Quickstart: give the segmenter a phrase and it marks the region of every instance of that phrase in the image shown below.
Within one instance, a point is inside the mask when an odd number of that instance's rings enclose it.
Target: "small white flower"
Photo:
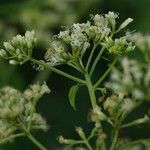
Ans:
[[[63,55],[65,52],[63,45],[59,42],[57,41],[53,41],[53,43],[52,41],[49,49],[48,49],[45,55],[45,59],[49,64],[55,66],[53,65],[57,65],[64,62]]]
[[[132,100],[130,98],[126,98],[122,101],[124,101],[122,105],[122,110],[126,112],[128,112],[132,110],[136,105],[136,103]]]
[[[120,17],[117,15],[119,14],[109,11],[108,14],[105,14],[105,17],[113,20]]]
[[[108,26],[108,23],[106,19],[101,15],[97,15],[99,14],[96,15],[91,18],[94,20],[94,24],[99,27],[102,28],[104,28]]]
[[[68,30],[64,30],[66,31],[60,31],[58,35],[58,39],[59,38],[63,40],[67,43],[71,42],[70,41],[70,31]]]
[[[35,84],[31,85],[28,89],[24,91],[24,97],[28,100],[30,101],[37,97],[37,98],[40,97],[46,93],[50,93],[50,90],[44,81],[44,84],[41,85],[37,83],[38,84]]]
[[[144,94],[141,90],[137,89],[133,89],[132,94],[134,99],[140,100],[144,98]]]
[[[105,14],[105,16],[108,22],[114,31],[116,24],[116,19],[119,18],[117,13],[112,12],[108,12],[108,14]]]
[[[92,110],[91,115],[91,121],[96,122],[107,120],[107,116],[102,112],[100,107],[97,106]]]

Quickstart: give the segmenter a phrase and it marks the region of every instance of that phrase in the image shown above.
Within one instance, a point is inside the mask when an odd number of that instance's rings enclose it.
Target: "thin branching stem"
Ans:
[[[12,135],[8,137],[3,139],[3,140],[0,141],[0,144],[5,144],[7,142],[19,137],[24,137],[26,135],[23,133],[17,133],[19,134]]]
[[[118,139],[119,129],[116,127],[114,127],[114,135],[112,140],[112,144],[110,148],[110,150],[116,150],[116,146]]]
[[[97,46],[97,44],[94,44],[94,45],[91,52],[86,65],[86,71],[88,71],[89,67],[90,64],[95,50]]]
[[[120,146],[122,147],[119,147],[119,150],[126,150],[128,148],[138,144],[149,143],[150,143],[150,139],[149,138],[147,139],[141,139],[131,142],[127,143],[123,145]]]
[[[105,47],[102,47],[95,60],[93,63],[93,64],[90,71],[90,78],[93,74],[97,64],[101,57],[105,49]]]
[[[71,75],[56,68],[45,63],[45,62],[31,58],[30,60],[34,63],[42,66],[47,69],[52,71],[65,77],[69,79],[77,82],[82,84],[86,84],[87,83],[83,80],[78,78]]]
[[[92,106],[94,109],[97,105],[96,97],[95,92],[95,90],[93,86],[90,78],[88,74],[85,74],[86,85],[87,85],[88,90],[91,101]]]
[[[87,146],[88,150],[93,150],[91,146],[87,140],[85,140],[85,145]]]
[[[79,68],[72,64],[71,63],[67,63],[67,65],[73,68],[79,72],[82,73],[82,72]]]
[[[71,148],[72,146],[80,144],[84,144],[84,141],[82,140],[78,141],[77,141],[71,144],[64,148],[66,149],[63,150],[67,150]]]
[[[34,136],[33,138],[33,135],[29,133],[27,136],[40,150],[49,150],[46,148],[38,141],[37,140]]]
[[[41,150],[49,150],[39,142],[30,132],[29,130],[28,132],[28,130],[25,126],[21,121],[19,121],[20,127],[20,131],[22,131],[27,138],[31,140],[29,141],[33,141],[31,142]]]
[[[110,72],[117,61],[117,57],[115,57],[114,61],[112,63],[106,71],[102,76],[96,83],[94,86],[95,89],[99,86],[106,77]]]

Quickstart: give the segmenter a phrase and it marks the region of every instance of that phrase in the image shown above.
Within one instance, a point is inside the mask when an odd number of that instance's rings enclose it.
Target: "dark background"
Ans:
[[[35,57],[40,58],[48,47],[51,35],[56,34],[61,30],[61,26],[65,26],[79,22],[84,22],[89,18],[90,14],[103,14],[112,11],[119,12],[121,21],[129,17],[135,18],[131,26],[131,30],[142,31],[140,32],[146,33],[150,32],[150,0],[79,0],[7,0],[0,0],[0,46],[2,42],[9,39],[17,34],[24,34],[26,30],[30,30],[34,29],[36,31],[39,42],[35,50]],[[78,111],[74,111],[69,104],[68,99],[68,93],[69,89],[74,83],[65,78],[53,73],[46,71],[39,72],[34,69],[32,64],[28,63],[20,67],[13,66],[1,61],[0,64],[0,87],[8,85],[12,86],[21,90],[24,90],[28,85],[37,81],[42,81],[46,80],[51,90],[51,94],[43,97],[39,103],[37,110],[46,118],[49,125],[50,125],[50,129],[48,133],[38,132],[34,134],[40,141],[50,149],[57,149],[62,146],[58,143],[56,139],[61,134],[68,138],[79,138],[74,131],[74,126],[82,126],[87,133],[92,128],[92,124],[87,124],[87,113],[89,110],[90,104],[86,89],[83,88],[79,91],[77,99],[77,107]],[[31,142],[26,139],[18,139],[14,142],[6,145],[0,146],[0,150],[16,150],[22,149],[26,150],[37,149]],[[148,137],[150,134],[150,129],[148,125],[143,129],[138,127],[126,131],[125,134],[129,135],[131,138],[135,139],[139,137]],[[98,76],[97,72],[103,72],[107,66],[104,61],[97,67],[97,71],[95,74],[95,78]],[[137,112],[131,116],[131,118],[143,113],[148,107],[145,103]],[[74,74],[74,72],[67,67],[63,67],[64,70]]]

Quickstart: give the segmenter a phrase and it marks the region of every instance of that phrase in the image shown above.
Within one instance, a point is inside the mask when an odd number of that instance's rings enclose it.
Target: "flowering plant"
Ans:
[[[147,114],[142,118],[138,118],[128,123],[124,123],[127,116],[145,100],[149,101],[150,85],[150,71],[149,67],[150,63],[149,54],[149,40],[140,34],[136,34],[124,33],[124,29],[134,20],[129,18],[120,25],[117,24],[118,14],[109,11],[108,14],[91,16],[91,20],[80,24],[78,23],[66,28],[64,31],[60,31],[59,34],[54,36],[50,43],[50,46],[45,54],[44,58],[40,60],[33,58],[32,54],[37,42],[34,31],[27,31],[24,36],[18,35],[8,42],[4,42],[4,47],[0,51],[0,56],[4,59],[8,60],[10,64],[17,65],[21,65],[28,61],[39,66],[39,70],[47,69],[57,73],[71,80],[75,81],[75,85],[71,87],[68,95],[71,106],[77,111],[76,104],[76,96],[78,91],[81,86],[87,86],[91,104],[91,109],[88,116],[90,121],[94,122],[94,126],[90,134],[86,134],[81,127],[76,127],[76,131],[80,138],[79,140],[73,139],[65,139],[62,135],[58,139],[60,143],[69,145],[65,148],[69,149],[78,148],[76,149],[103,150],[109,149],[112,150],[122,150],[128,148],[133,148],[134,145],[141,144],[148,147],[150,139],[140,139],[136,141],[127,141],[125,137],[124,141],[120,137],[120,131],[125,128],[149,122],[149,117]],[[42,117],[35,112],[35,107],[40,97],[45,93],[49,93],[50,91],[45,83],[41,86],[38,84],[32,86],[23,93],[9,87],[2,89],[0,95],[0,111],[1,113],[0,118],[1,122],[0,126],[2,133],[0,143],[6,142],[19,136],[27,136],[40,150],[48,150],[34,138],[30,132],[34,129],[47,129],[46,123]],[[103,58],[111,62],[106,71],[94,84],[93,77],[97,64]],[[139,47],[143,53],[144,62],[139,62],[135,59],[131,60],[123,56],[135,49],[135,45],[139,46]],[[58,69],[58,65],[67,65],[79,72],[82,76],[82,78],[70,74]],[[112,70],[111,76],[109,81],[105,82],[104,87],[102,83],[111,71]],[[103,55],[104,51],[113,57],[113,60],[104,57]],[[108,134],[105,130],[104,123],[108,124],[111,126]],[[121,70],[113,66],[119,61],[121,60]],[[96,93],[97,92],[103,96],[99,99]],[[147,63],[148,67],[143,66]],[[110,94],[106,92],[110,90]],[[95,58],[95,53],[97,54]]]

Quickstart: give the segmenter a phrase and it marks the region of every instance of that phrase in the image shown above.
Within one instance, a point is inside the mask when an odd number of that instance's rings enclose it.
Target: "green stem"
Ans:
[[[84,138],[80,137],[82,138],[84,143],[87,147],[89,150],[92,150],[92,148],[88,140],[88,138],[87,140],[85,136]]]
[[[97,132],[97,128],[96,127],[92,129],[94,130],[91,131],[91,133],[87,139],[89,141],[97,135],[96,132]]]
[[[44,147],[40,142],[39,144],[39,140],[38,142],[30,133],[26,135],[28,136],[27,137],[41,150],[48,150],[48,149]]]
[[[64,148],[66,149],[63,150],[67,150],[71,148],[72,146],[80,144],[84,144],[85,143],[82,139],[81,141],[77,141],[71,144]]]
[[[67,63],[67,65],[68,65],[76,70],[81,73],[83,72],[79,69],[79,68],[74,65],[70,63]]]
[[[88,90],[91,101],[92,106],[94,109],[96,105],[97,106],[96,98],[95,93],[95,91],[91,82],[91,80],[88,74],[85,74],[86,83]]]
[[[119,129],[116,127],[114,127],[114,135],[111,147],[110,146],[110,150],[116,150],[116,144],[118,140]]]
[[[28,128],[27,129],[29,133],[30,131],[32,120],[32,118],[36,109],[37,108],[35,108],[38,101],[40,97],[40,96],[37,97],[33,99],[32,109],[30,113],[32,113],[30,115],[30,119],[28,124]]]
[[[111,150],[116,150],[117,145],[118,141],[119,132],[121,127],[121,125],[125,117],[125,113],[122,113],[120,117],[118,118],[117,116],[115,122],[117,123],[114,125],[113,130],[114,131],[113,134],[114,132],[112,139],[112,143],[110,149]]]
[[[91,146],[88,142],[89,141],[85,140],[85,144],[88,148],[89,150],[93,150]]]
[[[33,144],[34,142],[34,146],[35,145],[41,150],[49,150],[43,146],[38,140],[37,142],[37,139],[33,137],[33,136],[24,125],[21,121],[19,121],[20,129],[24,134],[27,138],[28,136],[28,140],[29,138],[32,142]]]
[[[104,140],[101,144],[96,144],[96,148],[94,149],[99,150],[107,150],[106,145]]]
[[[127,144],[122,145],[119,149],[120,150],[126,150],[127,148],[131,148],[133,146],[139,144],[149,143],[150,141],[150,139],[139,139],[139,140],[127,143]]]
[[[65,77],[69,79],[77,82],[82,84],[86,84],[87,83],[83,80],[73,76],[58,69],[45,63],[45,62],[31,58],[30,61],[31,61],[36,64],[40,65],[47,69],[52,71]]]
[[[101,150],[106,150],[106,144],[104,140],[103,143],[101,145]]]
[[[149,121],[149,117],[147,116],[143,117],[145,118],[140,118],[133,121],[129,123],[125,124],[122,125],[121,128],[126,128],[139,125],[142,124],[143,124]]]
[[[110,66],[102,76],[96,83],[94,86],[95,89],[99,86],[106,77],[110,72],[115,64],[117,60],[117,57],[116,57]]]
[[[23,133],[19,133],[14,135],[13,135],[3,139],[3,140],[0,141],[0,144],[3,144],[16,138],[25,136],[25,134]]]
[[[105,47],[102,47],[102,48],[96,58],[95,61],[94,61],[90,71],[90,78],[92,76],[96,66],[102,55],[105,49]]]
[[[97,44],[94,44],[94,45],[91,52],[86,65],[86,71],[88,71],[89,66],[93,56],[95,50],[97,46]]]

